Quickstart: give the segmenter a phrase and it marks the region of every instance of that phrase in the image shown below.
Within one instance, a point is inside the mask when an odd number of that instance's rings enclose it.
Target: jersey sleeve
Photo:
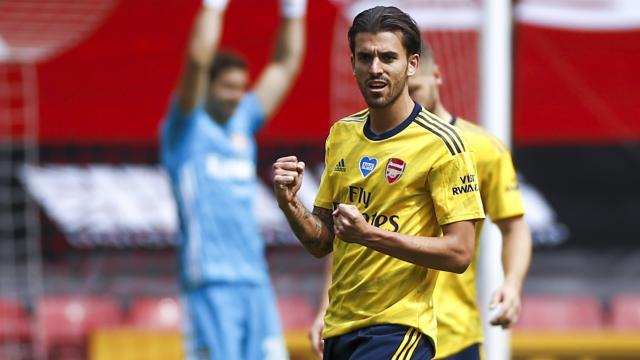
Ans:
[[[451,223],[465,220],[480,219],[484,218],[484,212],[479,190],[479,186],[474,156],[469,152],[462,152],[450,158],[432,169],[428,175],[428,190],[432,197],[436,215],[439,225],[445,225]]]
[[[198,107],[187,113],[183,112],[175,98],[170,103],[168,111],[160,129],[160,139],[163,143],[180,137],[188,126],[189,121],[194,117]]]
[[[330,172],[331,168],[329,166],[332,162],[331,158],[332,150],[330,145],[331,141],[331,132],[326,140],[325,147],[325,153],[324,168],[322,174],[318,191],[314,202],[314,206],[321,208],[329,209],[333,209],[334,195],[334,186],[331,181]]]
[[[491,165],[486,178],[482,180],[482,190],[484,206],[488,216],[494,221],[524,214],[524,208],[519,189],[516,172],[509,151],[504,151]]]

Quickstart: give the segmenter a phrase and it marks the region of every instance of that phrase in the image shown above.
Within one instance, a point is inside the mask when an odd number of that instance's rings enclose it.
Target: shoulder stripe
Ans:
[[[435,126],[442,130],[446,132],[452,140],[458,149],[457,143],[459,143],[463,151],[466,151],[466,148],[456,129],[451,125],[437,119],[433,118],[431,114],[424,111],[420,113],[424,118]],[[457,140],[457,141],[451,137],[451,133]]]
[[[442,122],[441,121],[432,119],[427,117],[423,114],[422,114],[417,117],[418,118],[427,123],[431,126],[438,129],[438,130],[444,134],[444,136],[448,137],[455,148],[457,153],[461,153],[462,152],[461,148],[455,140],[454,136],[452,136],[450,132],[448,132],[446,128],[441,127]]]
[[[450,142],[449,141],[441,132],[434,129],[429,125],[423,122],[418,120],[419,119],[423,119],[419,116],[414,119],[414,123],[415,123],[420,126],[429,131],[438,137],[444,142],[448,149],[452,156],[456,154]],[[458,148],[458,153],[460,152]]]
[[[433,117],[433,115],[423,111],[421,114],[425,120],[429,122],[443,131],[451,138],[453,142],[456,146],[457,149],[459,143],[463,151],[467,151],[464,144],[457,131],[454,127],[449,124],[445,123],[445,122]]]
[[[365,115],[368,114],[369,109],[367,108],[364,109],[349,116],[350,117],[360,117]]]
[[[369,114],[369,110],[368,108],[354,114],[348,116],[342,119],[341,120],[341,121],[350,122],[359,122],[366,121],[367,118]]]

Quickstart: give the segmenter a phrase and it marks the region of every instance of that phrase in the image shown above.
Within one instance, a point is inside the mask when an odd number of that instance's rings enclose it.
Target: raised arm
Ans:
[[[443,236],[437,237],[412,236],[384,230],[368,224],[356,207],[352,205],[340,204],[334,212],[334,232],[342,241],[357,243],[402,260],[433,269],[459,273],[464,272],[469,265],[473,254],[475,230],[474,221],[460,221],[442,226]]]
[[[182,111],[186,113],[190,112],[198,103],[202,101],[205,95],[208,82],[208,70],[217,49],[222,30],[222,24],[224,9],[226,6],[226,1],[209,1],[205,0],[204,4],[197,14],[193,24],[186,51],[186,59],[182,75],[177,91],[178,103]]]
[[[532,249],[532,243],[530,229],[523,216],[517,216],[495,221],[501,232],[503,240],[502,253],[502,261],[504,272],[504,283],[501,288],[496,291],[493,296],[490,307],[494,308],[500,305],[501,309],[495,318],[490,320],[492,325],[499,325],[506,329],[516,323],[520,313],[521,307],[521,295],[524,282],[530,264]]]
[[[318,207],[314,207],[312,214],[303,204],[296,195],[301,185],[305,166],[304,162],[299,162],[295,156],[289,156],[278,159],[273,165],[274,175],[274,189],[279,206],[285,215],[294,233],[308,252],[317,257],[323,257],[332,251],[334,237],[331,210]]]
[[[282,15],[275,48],[270,61],[260,75],[253,89],[257,96],[263,108],[267,120],[270,118],[284,98],[294,81],[300,69],[306,44],[305,23],[306,0],[281,0],[281,11]]]

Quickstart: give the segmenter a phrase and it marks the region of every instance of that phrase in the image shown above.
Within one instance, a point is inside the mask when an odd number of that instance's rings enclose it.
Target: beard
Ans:
[[[216,99],[209,98],[209,99],[205,105],[207,112],[219,123],[226,123],[228,119],[232,116],[239,102],[237,101],[223,101]]]
[[[382,96],[369,93],[367,83],[371,80],[375,79],[367,79],[363,82],[359,82],[359,87],[365,101],[370,108],[383,108],[395,102],[401,94],[405,86],[407,79],[405,78],[400,81],[394,83],[388,79],[383,78],[387,85],[387,94]]]

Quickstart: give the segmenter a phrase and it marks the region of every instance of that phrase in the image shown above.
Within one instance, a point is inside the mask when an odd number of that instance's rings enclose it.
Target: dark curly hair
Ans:
[[[398,31],[402,33],[402,43],[408,55],[421,54],[421,38],[419,29],[414,19],[404,12],[396,7],[390,6],[376,6],[360,13],[355,17],[348,33],[349,46],[352,54],[354,54],[355,46],[355,38],[358,33],[366,33],[393,32]]]

